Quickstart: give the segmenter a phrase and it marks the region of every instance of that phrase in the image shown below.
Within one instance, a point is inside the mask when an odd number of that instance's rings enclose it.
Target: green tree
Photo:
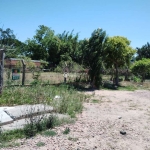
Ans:
[[[88,61],[90,70],[89,74],[90,72],[90,77],[91,83],[93,83],[96,87],[97,88],[99,89],[102,82],[101,71],[102,73],[102,67],[103,51],[105,40],[107,39],[106,32],[101,29],[97,28],[99,29],[94,30],[89,40],[88,49],[87,47],[84,53],[86,57],[87,55],[88,57]]]
[[[0,44],[3,45],[9,46],[13,44],[12,42],[13,41],[11,40],[16,38],[13,32],[13,30],[12,30],[9,28],[8,28],[5,30],[1,28],[0,29]]]
[[[16,38],[16,37],[13,32],[13,30],[12,30],[9,28],[8,28],[5,30],[1,28],[0,29],[0,47],[5,47],[5,49],[7,49],[5,53],[6,54],[5,57],[10,57],[8,58],[13,57],[13,58],[17,57],[22,54],[22,49],[24,44],[20,41],[17,39]]]
[[[110,67],[114,67],[115,69],[115,84],[118,85],[119,79],[118,69],[119,67],[123,67],[124,66],[129,67],[131,59],[135,52],[135,50],[133,50],[130,46],[130,42],[127,38],[119,36],[115,36],[113,37],[109,37],[106,41],[105,45],[104,56],[105,64]]]
[[[136,60],[141,60],[143,58],[150,58],[150,45],[147,41],[147,44],[144,45],[140,48],[136,48],[137,50],[137,55]]]
[[[60,57],[61,61],[73,61],[77,62],[78,58],[78,34],[74,35],[73,32],[73,30],[71,33],[64,31],[63,33],[58,35],[58,36],[61,41],[60,53]]]
[[[84,65],[87,69],[90,65],[90,61],[89,56],[91,52],[90,53],[89,46],[89,39],[84,39],[79,41],[78,54],[77,58],[79,59],[77,61],[78,63]]]
[[[31,39],[26,40],[25,54],[26,56],[31,58],[34,59],[41,60],[39,59],[46,60],[47,60],[48,56],[48,46],[52,39],[54,35],[54,31],[50,29],[50,28],[43,25],[41,25],[40,24],[39,29],[36,30],[36,32],[35,36]]]
[[[146,74],[150,73],[150,59],[143,58],[142,60],[136,61],[131,67],[131,72],[132,70],[133,74],[138,75],[140,75],[142,79],[142,83],[143,81],[144,83]]]

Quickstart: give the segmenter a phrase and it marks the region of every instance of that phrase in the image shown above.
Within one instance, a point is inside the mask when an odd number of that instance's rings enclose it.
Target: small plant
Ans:
[[[95,99],[92,99],[92,103],[99,103],[99,100]]]
[[[135,76],[133,78],[134,83],[135,82],[140,82],[141,80],[139,77]]]
[[[6,143],[11,141],[13,139],[24,138],[25,137],[23,129],[15,129],[17,130],[13,130],[2,132],[0,138],[0,145],[2,143]]]
[[[48,136],[54,136],[58,134],[56,132],[51,130],[48,130],[44,132],[43,135]]]
[[[27,138],[32,137],[36,135],[37,131],[36,127],[34,123],[30,123],[26,125],[25,125],[24,129],[24,133]]]
[[[46,118],[45,120],[45,124],[47,129],[50,129],[54,127],[56,122],[56,117],[54,115],[50,115],[47,120]]]
[[[67,126],[63,132],[63,134],[69,134],[70,130]]]
[[[4,143],[0,143],[0,149],[2,148],[13,147],[17,147],[21,145],[19,143],[11,142],[2,142]]]
[[[36,145],[39,147],[45,146],[45,143],[43,142],[38,142]]]
[[[79,138],[68,137],[68,140],[76,142],[78,139]]]

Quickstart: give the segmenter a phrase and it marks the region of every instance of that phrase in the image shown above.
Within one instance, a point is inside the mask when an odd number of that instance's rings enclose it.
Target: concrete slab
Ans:
[[[34,105],[26,105],[16,106],[12,109],[7,109],[3,110],[13,119],[16,120],[21,119],[25,117],[27,117],[32,114],[33,115],[39,115],[43,113],[49,113],[53,111],[53,107],[46,105],[41,104],[38,104]]]
[[[7,110],[12,109],[15,107],[10,107],[6,106],[4,107],[0,107],[0,111],[6,110],[7,108]]]
[[[3,125],[8,124],[13,122],[13,119],[6,113],[1,109],[0,112],[0,125]]]
[[[18,129],[22,129],[24,126],[24,125],[28,123],[28,118],[23,119],[17,120],[9,124],[2,126],[3,131],[10,130]],[[68,115],[53,113],[52,113],[53,115],[58,117],[60,119],[68,119],[71,117]],[[47,115],[46,113],[44,117],[49,117],[47,116],[52,115],[48,113]]]

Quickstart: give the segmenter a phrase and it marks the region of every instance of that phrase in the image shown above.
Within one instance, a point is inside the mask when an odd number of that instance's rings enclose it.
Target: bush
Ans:
[[[143,83],[145,81],[145,77],[149,72],[150,74],[150,59],[143,58],[142,60],[137,61],[131,66],[131,70],[134,75],[140,75]]]

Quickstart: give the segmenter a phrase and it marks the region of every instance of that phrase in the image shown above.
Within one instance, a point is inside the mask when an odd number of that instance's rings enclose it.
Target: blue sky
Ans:
[[[61,33],[65,30],[71,32],[74,28],[74,34],[79,33],[79,39],[89,38],[94,30],[98,28],[105,30],[108,36],[122,36],[126,37],[131,41],[131,45],[133,48],[140,47],[150,41],[150,0],[0,0],[0,28],[6,29],[7,28],[11,28],[14,32],[19,40],[24,41],[28,38],[32,38],[35,34],[35,32],[39,25],[44,25],[49,27],[56,32],[55,34]]]

